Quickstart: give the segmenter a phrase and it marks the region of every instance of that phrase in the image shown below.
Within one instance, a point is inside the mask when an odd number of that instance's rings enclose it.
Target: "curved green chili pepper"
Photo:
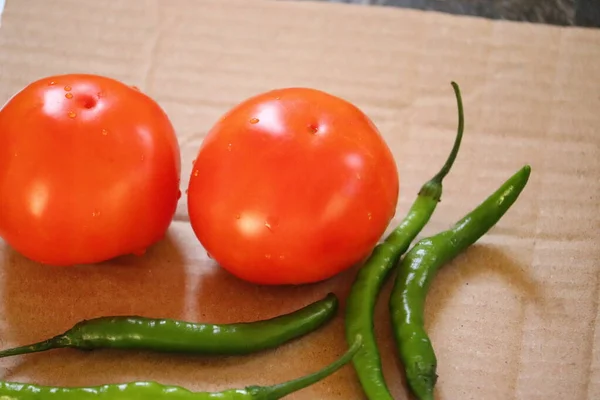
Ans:
[[[179,386],[169,386],[154,382],[136,382],[88,387],[54,387],[12,382],[0,382],[0,399],[7,400],[80,400],[95,399],[118,400],[206,400],[210,399],[233,400],[276,400],[307,387],[329,376],[348,363],[359,349],[362,343],[361,336],[357,336],[351,347],[338,359],[320,370],[308,375],[289,381],[271,386],[251,386],[241,389],[232,389],[221,392],[194,392]]]
[[[458,108],[458,126],[456,138],[452,150],[440,171],[430,180],[423,185],[417,197],[406,216],[392,233],[381,243],[376,246],[371,255],[359,272],[347,300],[346,315],[346,334],[349,341],[359,333],[363,338],[363,346],[353,360],[353,364],[367,398],[374,400],[393,400],[383,376],[382,367],[374,333],[374,310],[378,295],[390,272],[402,254],[406,251],[413,240],[427,223],[440,200],[443,190],[442,181],[451,169],[460,148],[464,127],[464,115],[460,90],[457,84],[452,82],[456,97]]]
[[[332,292],[323,298],[291,313],[268,319],[254,322],[225,324],[216,324],[194,323],[169,319],[156,319],[133,316],[110,316],[81,321],[64,333],[44,341],[29,345],[0,351],[0,358],[61,348],[73,348],[87,350],[106,348],[150,350],[160,352],[180,352],[216,355],[238,355],[247,354],[275,347],[316,330],[334,317],[338,308],[338,299]]]
[[[404,368],[408,384],[411,390],[419,400],[433,400],[434,387],[437,380],[437,361],[434,350],[424,327],[424,311],[426,295],[430,285],[439,268],[473,244],[499,221],[517,199],[528,182],[531,170],[530,166],[526,165],[505,182],[502,186],[482,203],[455,224],[452,228],[420,241],[409,251],[401,262],[389,302],[389,306],[394,336]]]

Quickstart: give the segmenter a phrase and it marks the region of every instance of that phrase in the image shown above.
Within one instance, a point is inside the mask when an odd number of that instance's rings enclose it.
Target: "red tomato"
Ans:
[[[333,276],[359,262],[370,253],[394,216],[399,192],[398,174],[393,155],[374,125],[365,114],[349,102],[321,91],[305,88],[289,88],[267,92],[246,100],[224,115],[206,136],[198,153],[191,176],[188,195],[188,205],[191,224],[201,244],[222,267],[242,279],[259,284],[299,284],[320,281]]]
[[[136,89],[106,77],[90,75],[62,75],[45,78],[30,84],[8,101],[0,111],[0,236],[15,249],[27,257],[42,263],[61,266],[99,262],[121,255],[141,252],[163,237],[173,217],[179,197],[180,159],[178,143],[172,126],[167,116],[153,100]]]

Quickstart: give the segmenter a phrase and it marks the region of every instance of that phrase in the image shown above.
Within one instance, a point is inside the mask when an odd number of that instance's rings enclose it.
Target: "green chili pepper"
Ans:
[[[29,345],[0,351],[0,358],[61,348],[72,348],[87,350],[106,348],[121,349],[135,349],[177,353],[179,352],[215,355],[241,355],[275,347],[316,330],[334,317],[338,307],[338,298],[332,293],[328,293],[325,297],[294,312],[269,319],[253,322],[226,324],[214,324],[194,323],[169,319],[154,319],[135,316],[110,316],[81,321],[64,333],[44,341]]]
[[[357,336],[351,347],[338,359],[320,370],[308,375],[289,381],[271,386],[251,386],[241,389],[232,389],[221,392],[194,392],[179,386],[169,386],[154,382],[135,382],[119,384],[110,384],[92,387],[54,387],[12,382],[0,382],[0,400],[79,400],[96,399],[119,400],[201,400],[210,399],[233,400],[276,400],[307,387],[331,375],[350,361],[362,344],[361,336]]]
[[[433,392],[437,379],[437,360],[430,340],[424,328],[424,311],[426,294],[433,279],[440,267],[465,250],[493,227],[515,202],[528,182],[531,169],[529,165],[525,165],[482,203],[455,224],[452,228],[420,241],[409,251],[401,262],[389,302],[389,307],[395,341],[399,351],[399,357],[403,364],[408,384],[414,395],[420,400],[434,400]]]
[[[464,119],[462,101],[459,87],[456,83],[452,82],[458,106],[458,128],[456,138],[452,150],[440,171],[430,180],[423,185],[408,213],[395,230],[381,243],[376,246],[371,255],[359,272],[347,300],[346,315],[346,333],[348,342],[359,333],[363,338],[363,346],[352,361],[364,391],[369,399],[384,400],[393,400],[384,380],[380,358],[374,334],[374,308],[381,288],[386,281],[392,268],[397,262],[399,258],[408,248],[410,244],[429,220],[441,198],[443,186],[442,181],[449,172],[457,156],[461,143],[464,127]]]

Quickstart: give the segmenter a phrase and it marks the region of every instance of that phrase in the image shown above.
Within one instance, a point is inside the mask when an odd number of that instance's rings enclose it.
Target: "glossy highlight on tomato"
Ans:
[[[180,152],[174,130],[167,116],[155,101],[135,88],[107,77],[85,74],[69,74],[43,78],[30,84],[12,97],[0,111],[0,237],[24,256],[44,264],[63,266],[100,262],[125,254],[140,253],[163,237],[173,217],[179,197],[180,165]]]
[[[368,256],[394,216],[399,193],[399,180],[395,161],[389,148],[373,123],[362,111],[348,101],[322,91],[308,88],[285,88],[262,93],[239,104],[224,115],[207,134],[200,148],[191,174],[188,192],[188,209],[192,227],[200,242],[220,266],[242,279],[259,284],[301,284],[325,280],[347,269]]]

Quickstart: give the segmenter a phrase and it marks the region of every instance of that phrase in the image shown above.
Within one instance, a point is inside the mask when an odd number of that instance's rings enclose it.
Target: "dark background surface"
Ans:
[[[566,26],[600,27],[600,0],[317,0],[341,3],[351,3],[369,5],[394,6],[437,11],[458,14],[476,16],[493,19],[500,19]]]

